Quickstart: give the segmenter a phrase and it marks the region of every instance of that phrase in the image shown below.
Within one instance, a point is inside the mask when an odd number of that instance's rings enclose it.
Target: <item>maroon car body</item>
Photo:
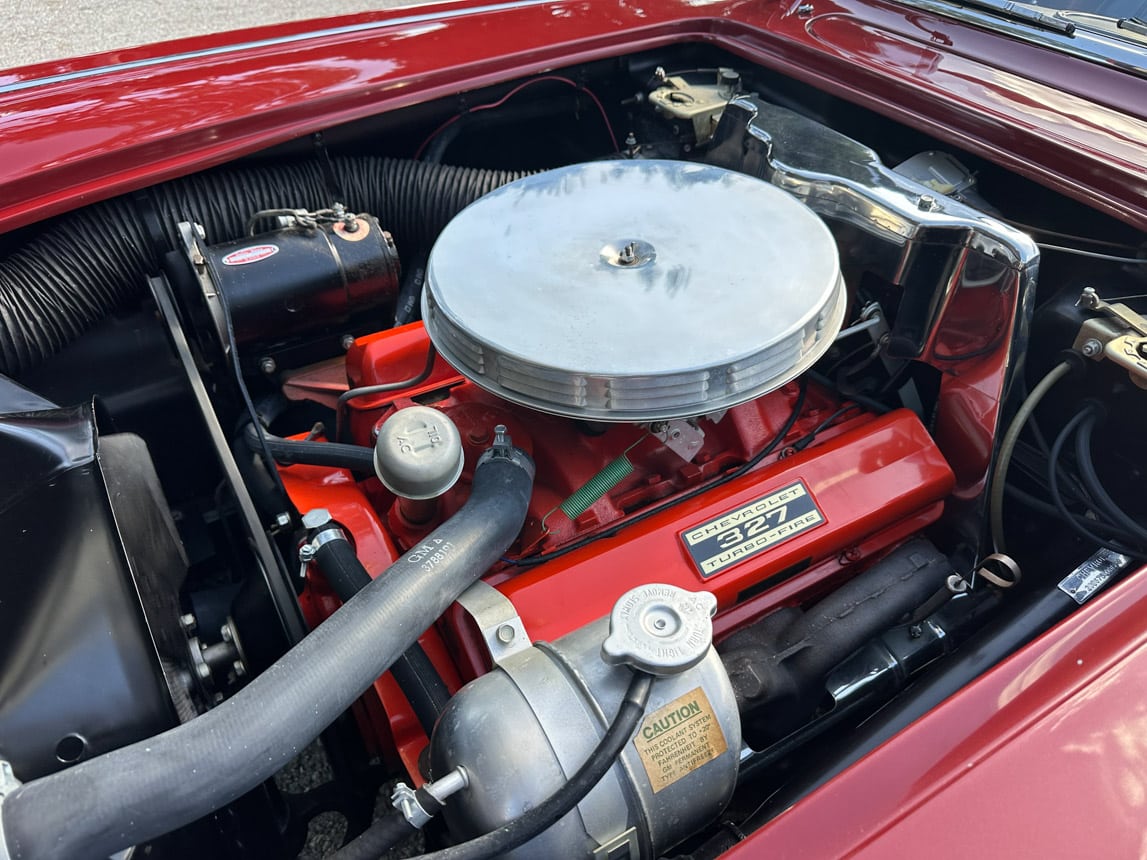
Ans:
[[[92,203],[207,169],[344,124],[563,67],[689,43],[703,44],[939,140],[1135,229],[1147,231],[1147,78],[1103,61],[1072,56],[977,23],[886,0],[658,0],[537,0],[495,4],[464,0],[182,40],[9,70],[0,76],[0,232],[13,232]],[[1147,835],[1147,567],[1131,574],[748,836],[727,856],[754,857],[1058,856],[1139,856]],[[988,412],[965,417],[995,435],[997,403]]]

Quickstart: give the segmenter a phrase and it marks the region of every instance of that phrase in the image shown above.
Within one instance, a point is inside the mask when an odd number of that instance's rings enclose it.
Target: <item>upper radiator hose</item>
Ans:
[[[444,225],[465,206],[495,188],[527,174],[520,172],[483,170],[373,157],[332,159],[333,183],[328,183],[318,162],[222,170],[190,176],[151,188],[152,199],[170,231],[179,220],[203,224],[209,244],[242,237],[249,218],[257,211],[278,208],[323,209],[336,202],[329,184],[335,184],[347,197],[342,202],[352,211],[373,213],[392,235],[406,260],[427,252]],[[89,206],[55,220],[33,239],[0,262],[0,374],[16,376],[62,348],[119,305],[142,292],[146,275],[159,269],[154,249],[148,240],[143,214],[128,197],[120,197]]]
[[[523,524],[532,488],[533,466],[528,457],[513,447],[500,427],[493,448],[479,460],[470,497],[461,510],[421,542],[429,551],[409,553],[391,566],[240,692],[205,714],[164,733],[22,785],[6,797],[0,807],[0,857],[5,846],[13,860],[105,857],[183,826],[231,802],[277,772],[332,722],[428,628],[451,603],[507,550]]]

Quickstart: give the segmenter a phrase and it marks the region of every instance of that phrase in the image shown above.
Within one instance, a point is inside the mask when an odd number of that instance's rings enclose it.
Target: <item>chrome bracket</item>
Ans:
[[[1147,319],[1120,303],[1112,304],[1104,301],[1093,287],[1085,287],[1081,294],[1078,305],[1102,315],[1085,320],[1073,344],[1074,349],[1087,358],[1097,362],[1106,359],[1125,369],[1133,383],[1140,388],[1147,389]]]
[[[523,623],[512,602],[494,587],[479,580],[460,595],[457,602],[471,617],[478,627],[494,665],[500,666],[510,657],[531,647],[532,643]]]

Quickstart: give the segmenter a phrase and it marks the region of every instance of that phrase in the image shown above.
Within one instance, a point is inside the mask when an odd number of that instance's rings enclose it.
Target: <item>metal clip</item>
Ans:
[[[492,662],[499,666],[509,657],[533,646],[532,642],[512,602],[504,595],[492,586],[479,580],[460,595],[457,602],[474,620],[487,646]]]
[[[1017,562],[1008,555],[1001,553],[994,553],[984,558],[977,569],[976,574],[992,585],[1002,589],[1008,589],[1013,587],[1021,581],[1021,569]]]

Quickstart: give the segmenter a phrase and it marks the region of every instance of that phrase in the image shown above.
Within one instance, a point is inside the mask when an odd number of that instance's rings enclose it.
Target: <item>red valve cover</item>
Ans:
[[[830,392],[810,384],[802,411],[781,445],[752,470],[731,480],[727,475],[767,445],[788,421],[800,392],[797,383],[728,411],[718,422],[700,421],[706,437],[700,450],[689,463],[644,429],[633,425],[590,425],[517,407],[473,385],[439,359],[427,381],[406,391],[352,401],[349,428],[356,443],[371,444],[375,427],[393,410],[418,401],[444,411],[460,429],[467,461],[461,480],[430,510],[409,510],[423,522],[414,523],[375,478],[357,483],[347,471],[299,465],[282,469],[284,481],[300,511],[323,506],[346,527],[367,570],[375,576],[465,502],[477,457],[489,446],[495,424],[505,424],[515,443],[534,458],[538,472],[526,524],[507,561],[486,578],[512,600],[532,640],[552,640],[609,612],[617,597],[636,585],[655,581],[711,592],[719,599],[718,636],[779,606],[807,601],[937,518],[954,481],[951,470],[918,418],[905,409],[878,416],[853,407],[809,439],[841,406]],[[361,339],[348,354],[347,372],[354,385],[372,385],[415,376],[425,363],[428,340],[420,323]],[[364,698],[358,716],[383,753],[396,749],[413,776],[425,738],[397,687],[385,675]],[[458,607],[421,640],[452,690],[487,667],[483,643]],[[571,522],[557,507],[626,451],[633,470]],[[338,601],[312,571],[302,600],[309,622],[315,625],[337,608]]]

